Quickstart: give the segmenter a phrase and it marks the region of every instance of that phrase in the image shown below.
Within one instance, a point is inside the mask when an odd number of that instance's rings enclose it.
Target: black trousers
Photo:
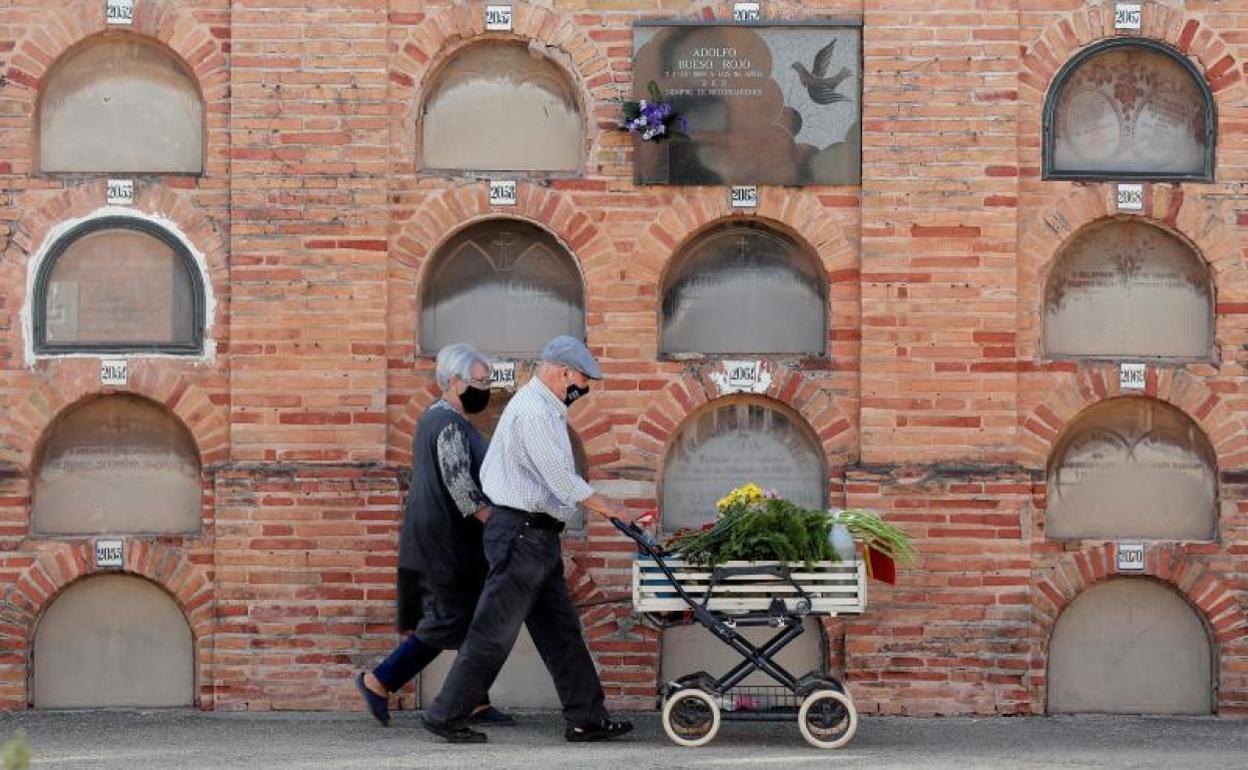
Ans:
[[[559,534],[530,525],[524,512],[495,506],[484,528],[484,550],[490,569],[467,635],[438,697],[427,712],[427,718],[437,724],[457,726],[466,722],[476,704],[485,702],[487,692],[512,649],[522,623],[526,626],[555,684],[569,726],[583,726],[607,718],[602,687],[583,637],[579,618],[565,585]]]

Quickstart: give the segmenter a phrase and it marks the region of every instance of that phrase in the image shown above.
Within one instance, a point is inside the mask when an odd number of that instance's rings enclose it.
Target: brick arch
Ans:
[[[1018,338],[1020,358],[1038,359],[1043,321],[1044,288],[1049,274],[1065,246],[1085,227],[1104,220],[1130,216],[1170,232],[1189,244],[1209,267],[1215,287],[1215,327],[1229,315],[1248,312],[1248,270],[1239,237],[1219,205],[1200,196],[1187,194],[1181,185],[1147,184],[1143,213],[1124,215],[1117,213],[1115,188],[1111,185],[1074,185],[1038,215],[1020,238],[1018,291],[1020,312]]]
[[[168,408],[187,428],[194,439],[202,467],[227,460],[229,448],[229,424],[226,409],[217,404],[191,373],[171,371],[166,367],[141,360],[130,361],[129,383],[123,388],[106,388],[99,385],[99,368],[96,359],[69,359],[59,362],[55,372],[48,377],[22,402],[12,404],[6,416],[6,434],[0,438],[0,447],[13,454],[9,459],[17,466],[26,469],[28,478],[33,478],[37,450],[48,428],[58,415],[78,404],[100,395],[131,394],[145,397]]]
[[[648,228],[643,229],[631,248],[628,262],[619,266],[622,280],[639,283],[661,301],[662,282],[671,266],[700,235],[716,225],[734,222],[756,222],[788,234],[811,251],[817,260],[827,282],[827,356],[837,361],[838,368],[857,368],[857,348],[837,348],[837,342],[855,342],[859,338],[861,312],[858,252],[847,236],[843,224],[833,217],[814,194],[787,189],[760,189],[760,206],[746,215],[732,208],[723,188],[703,187],[662,191],[657,216]],[[648,349],[659,350],[660,319],[657,302],[652,312],[653,322],[637,340]]]
[[[26,305],[27,273],[40,267],[33,260],[46,258],[54,232],[68,221],[87,219],[105,215],[133,215],[165,227],[174,226],[195,255],[202,257],[202,264],[198,264],[205,287],[206,298],[203,358],[213,358],[217,344],[224,344],[228,338],[226,303],[229,291],[227,236],[195,201],[193,193],[158,182],[148,183],[136,179],[134,206],[110,208],[102,205],[106,198],[106,179],[96,178],[83,184],[49,192],[40,205],[24,209],[13,229],[13,237],[5,251],[0,254],[0,282],[11,289],[9,309],[13,316],[10,325],[16,348],[22,350],[23,344],[16,336],[24,333],[24,326],[15,316]]]
[[[590,161],[601,146],[600,128],[615,121],[613,101],[626,96],[622,86],[616,83],[612,63],[604,50],[577,19],[577,14],[518,0],[512,4],[513,28],[511,32],[486,32],[484,18],[485,4],[454,5],[422,13],[392,15],[393,26],[389,72],[392,108],[392,135],[396,139],[391,149],[391,162],[398,173],[411,174],[416,172],[417,125],[424,92],[443,64],[466,46],[488,40],[528,42],[531,47],[538,47],[568,75],[579,96],[586,133],[586,163]]]
[[[628,456],[628,467],[639,477],[654,481],[657,486],[670,445],[681,427],[707,404],[733,394],[721,389],[714,379],[720,367],[716,365],[682,373],[650,399],[650,405],[639,417],[622,451]],[[822,452],[826,468],[831,476],[853,458],[856,439],[855,423],[834,396],[822,387],[820,382],[803,378],[800,373],[786,368],[775,367],[771,371],[772,381],[765,391],[748,395],[760,396],[798,413],[815,436]]]
[[[432,258],[446,240],[472,224],[496,218],[508,218],[529,222],[550,232],[572,255],[584,281],[588,335],[592,348],[596,329],[590,317],[602,301],[598,293],[611,286],[615,260],[611,241],[598,225],[592,211],[578,204],[570,193],[522,181],[517,186],[517,206],[502,208],[489,207],[487,186],[483,182],[455,186],[434,195],[391,237],[388,264],[387,356],[392,363],[387,373],[391,403],[388,457],[401,458],[407,453],[416,417],[437,397],[431,363],[417,357],[417,333],[419,290]]]
[[[34,131],[35,106],[45,77],[64,53],[105,33],[141,35],[157,42],[179,58],[191,73],[204,100],[206,124],[205,172],[225,169],[225,162],[212,159],[225,154],[211,151],[213,146],[224,147],[228,142],[224,123],[213,119],[229,109],[228,27],[204,19],[198,10],[176,2],[164,1],[136,3],[134,23],[121,31],[105,24],[103,4],[84,0],[60,0],[58,9],[45,9],[40,18],[55,19],[56,23],[30,23],[18,40],[8,59],[5,76],[16,87],[11,89],[17,98],[27,103]]]
[[[1120,390],[1117,367],[1111,363],[1081,367],[1070,376],[1050,385],[1048,397],[1023,418],[1019,435],[1019,463],[1043,474],[1060,434],[1087,408],[1104,400],[1126,394]],[[1204,379],[1183,369],[1150,367],[1144,395],[1171,405],[1190,417],[1207,436],[1217,456],[1219,470],[1242,467],[1248,460],[1248,448],[1242,447],[1242,436],[1246,428],[1243,417],[1221,395],[1209,388]]]
[[[100,574],[117,574],[114,570],[96,570],[94,564],[93,539],[44,543],[37,552],[23,554],[27,563],[18,576],[0,595],[0,648],[9,652],[0,663],[0,675],[8,671],[7,681],[19,679],[27,683],[31,646],[38,621],[43,613],[62,592],[81,580]],[[211,707],[211,687],[208,675],[212,662],[211,638],[214,620],[213,587],[206,570],[194,562],[184,550],[158,541],[127,538],[124,573],[146,579],[164,590],[175,602],[190,626],[195,649],[196,699],[202,707]],[[0,701],[0,707],[24,708],[29,698],[27,694],[14,702]]]
[[[784,189],[782,194],[768,194],[769,190],[761,190],[759,207],[747,215],[734,210],[722,188],[685,188],[670,191],[660,210],[660,214],[638,239],[633,260],[626,271],[637,279],[657,286],[671,260],[708,228],[722,222],[753,221],[782,229],[810,247],[833,282],[853,277],[857,269],[856,251],[847,238],[843,228],[827,211],[814,194]]]
[[[1242,100],[1245,91],[1242,63],[1218,31],[1204,20],[1163,2],[1146,0],[1142,4],[1142,25],[1139,31],[1132,31],[1132,36],[1165,42],[1184,55],[1195,57],[1199,61],[1216,102]],[[1049,24],[1024,47],[1020,82],[1043,100],[1057,71],[1078,50],[1095,41],[1120,36],[1114,28],[1114,2],[1082,6]]]
[[[1226,669],[1229,660],[1228,647],[1243,647],[1248,640],[1248,615],[1233,583],[1194,557],[1194,548],[1179,544],[1152,544],[1146,551],[1145,570],[1121,573],[1117,570],[1114,543],[1099,543],[1065,554],[1048,570],[1037,577],[1032,602],[1032,637],[1036,642],[1036,652],[1032,659],[1029,680],[1034,701],[1044,710],[1047,699],[1047,677],[1051,637],[1057,621],[1067,606],[1085,590],[1103,581],[1120,576],[1143,576],[1164,584],[1182,595],[1200,615],[1210,633],[1222,687],[1217,688],[1219,703],[1240,702],[1245,695],[1244,686],[1232,687],[1237,677]]]

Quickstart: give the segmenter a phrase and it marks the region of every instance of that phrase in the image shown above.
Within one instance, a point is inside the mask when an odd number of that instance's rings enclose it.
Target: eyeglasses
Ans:
[[[480,389],[488,389],[491,384],[491,378],[487,376],[487,377],[469,379],[467,384]]]

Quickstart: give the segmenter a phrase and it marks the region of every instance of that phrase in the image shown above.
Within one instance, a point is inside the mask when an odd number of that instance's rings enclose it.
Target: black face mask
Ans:
[[[567,388],[564,403],[567,406],[571,406],[576,400],[590,392],[588,387],[583,388],[571,383]]]
[[[459,398],[465,413],[470,414],[478,413],[484,410],[487,406],[492,392],[488,389],[482,389],[469,385],[464,391],[459,394]]]

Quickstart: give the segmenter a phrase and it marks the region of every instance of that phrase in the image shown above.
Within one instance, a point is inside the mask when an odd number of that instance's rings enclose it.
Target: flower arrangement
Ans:
[[[907,535],[872,512],[860,509],[835,512],[805,509],[785,499],[778,492],[750,483],[734,489],[716,503],[718,518],[700,529],[678,531],[666,544],[667,550],[695,564],[712,565],[731,560],[803,562],[809,564],[818,561],[840,561],[833,543],[832,530],[837,525],[843,525],[861,545],[872,564],[881,561],[907,563],[914,561],[915,552]]]
[[[642,140],[657,142],[677,136],[684,136],[686,125],[685,118],[676,111],[671,103],[663,100],[661,92],[656,82],[652,80],[648,85],[649,100],[627,101],[622,104],[623,126],[629,133],[640,136]]]

